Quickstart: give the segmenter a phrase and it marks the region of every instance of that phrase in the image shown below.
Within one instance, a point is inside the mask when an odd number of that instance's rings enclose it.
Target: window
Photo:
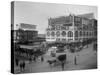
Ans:
[[[75,31],[75,37],[78,37],[78,31]]]
[[[48,36],[50,36],[50,32],[48,30],[47,35]]]
[[[62,31],[62,36],[66,36],[66,31]]]
[[[82,36],[82,31],[80,31],[80,36]]]
[[[56,30],[60,30],[60,26],[58,24],[56,27]]]
[[[60,36],[60,31],[57,31],[56,34],[56,36]]]
[[[75,26],[80,26],[82,24],[78,23],[75,23]]]
[[[79,23],[81,20],[81,18],[80,17],[76,17],[75,15],[74,21]]]
[[[88,37],[88,33],[87,31],[87,35]]]
[[[68,39],[68,41],[74,40],[72,39]]]
[[[89,36],[91,36],[91,32],[89,32]]]
[[[73,32],[71,31],[68,32],[68,37],[73,37]]]
[[[60,41],[60,38],[57,38],[56,41]]]
[[[66,42],[66,39],[64,38],[63,37],[62,42]]]
[[[66,26],[61,26],[61,30],[66,30]]]
[[[68,23],[70,24],[62,24],[65,26],[72,26],[72,23]]]
[[[53,36],[55,36],[55,32],[51,32],[51,36],[55,37]]]
[[[55,26],[53,26],[52,25],[51,30],[55,30]]]

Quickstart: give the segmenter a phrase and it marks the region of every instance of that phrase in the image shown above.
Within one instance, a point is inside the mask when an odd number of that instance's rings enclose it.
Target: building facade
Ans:
[[[92,15],[90,14],[82,14],[84,15],[79,15],[75,16],[77,15],[62,16],[55,18],[49,18],[48,21],[48,28],[46,30],[46,41],[51,42],[60,42],[58,41],[63,42],[68,42],[66,43],[75,42],[81,42],[86,40],[91,39],[95,37],[94,34],[94,22],[93,13]]]
[[[22,23],[19,25],[19,29],[18,30],[14,30],[14,40],[18,42],[24,43],[29,42],[34,42],[36,38],[38,35],[38,31],[36,31],[36,25],[27,24],[23,23]]]
[[[23,30],[19,29],[18,32],[18,34],[17,34],[19,42],[24,42],[22,43],[29,42],[34,42],[37,36],[37,31],[32,30],[34,31],[27,30]]]

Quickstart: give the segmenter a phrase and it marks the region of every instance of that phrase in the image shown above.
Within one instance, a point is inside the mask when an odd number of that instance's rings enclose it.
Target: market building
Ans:
[[[66,43],[75,42],[81,42],[85,41],[89,39],[93,39],[97,36],[93,36],[96,34],[93,32],[96,32],[96,29],[94,29],[95,24],[97,23],[95,23],[94,14],[92,13],[88,13],[90,14],[75,15],[71,14],[67,16],[62,16],[55,18],[49,18],[48,21],[48,28],[46,30],[46,41],[49,42],[68,42]]]

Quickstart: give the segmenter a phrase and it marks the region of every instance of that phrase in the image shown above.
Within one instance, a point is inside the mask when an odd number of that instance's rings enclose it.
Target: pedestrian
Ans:
[[[25,61],[23,61],[22,65],[23,71],[25,68]]]
[[[32,58],[30,56],[29,60],[31,64],[32,61]]]
[[[36,57],[34,56],[33,60],[36,62]]]
[[[64,69],[64,61],[61,62],[62,70],[63,72]]]
[[[19,61],[16,57],[15,62],[16,60],[16,66],[20,65],[19,64]]]
[[[23,69],[23,67],[22,69],[23,65],[22,60],[20,63],[20,70],[22,73]]]
[[[44,60],[43,56],[41,56],[41,62],[45,61]]]

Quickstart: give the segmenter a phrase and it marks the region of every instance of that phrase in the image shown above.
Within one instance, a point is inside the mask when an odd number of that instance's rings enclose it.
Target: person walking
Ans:
[[[20,65],[19,64],[19,61],[16,57],[15,62],[16,60],[16,66]]]
[[[20,70],[22,73],[23,69],[23,67],[22,69],[23,65],[22,61],[20,61]]]
[[[77,56],[75,56],[74,59],[74,64],[77,65]]]
[[[45,61],[44,60],[44,57],[42,55],[41,57],[41,62]]]
[[[36,57],[34,56],[33,60],[36,62]]]
[[[25,68],[25,61],[23,61],[22,65],[23,71]]]
[[[63,72],[64,70],[64,63],[65,65],[64,61],[61,62],[62,70]]]

